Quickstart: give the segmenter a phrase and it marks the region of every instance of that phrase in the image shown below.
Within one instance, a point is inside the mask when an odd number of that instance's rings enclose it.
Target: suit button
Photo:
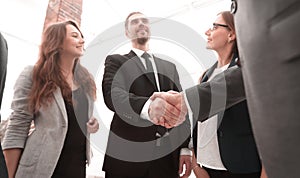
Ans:
[[[237,9],[237,4],[236,0],[232,0],[231,7],[231,13],[234,14],[235,14],[235,13]]]

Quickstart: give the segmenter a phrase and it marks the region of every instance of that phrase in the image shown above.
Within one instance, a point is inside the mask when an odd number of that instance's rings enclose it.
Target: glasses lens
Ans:
[[[217,29],[217,27],[214,23],[210,26],[210,30],[212,30],[212,31],[216,29]]]

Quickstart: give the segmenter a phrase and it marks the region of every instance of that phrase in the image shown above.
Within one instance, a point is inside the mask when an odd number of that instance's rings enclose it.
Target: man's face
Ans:
[[[149,20],[145,15],[141,14],[135,14],[131,16],[130,16],[128,20],[128,25],[126,31],[126,36],[132,40],[133,42],[137,42],[138,44],[143,45],[149,40],[150,36],[151,32],[150,34]]]

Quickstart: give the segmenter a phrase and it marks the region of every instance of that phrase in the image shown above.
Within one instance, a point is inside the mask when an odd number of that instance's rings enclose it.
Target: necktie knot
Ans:
[[[142,57],[146,59],[150,59],[150,57],[151,57],[149,53],[145,52],[142,54]]]

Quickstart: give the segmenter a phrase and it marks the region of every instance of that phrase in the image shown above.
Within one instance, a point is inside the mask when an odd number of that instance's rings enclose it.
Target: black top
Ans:
[[[88,122],[88,102],[86,96],[82,91],[83,90],[79,88],[73,92],[73,104],[68,102],[64,99],[68,118],[68,129],[66,137],[62,151],[54,172],[51,178],[86,178],[86,139],[85,134],[87,130],[86,125],[87,120]]]

